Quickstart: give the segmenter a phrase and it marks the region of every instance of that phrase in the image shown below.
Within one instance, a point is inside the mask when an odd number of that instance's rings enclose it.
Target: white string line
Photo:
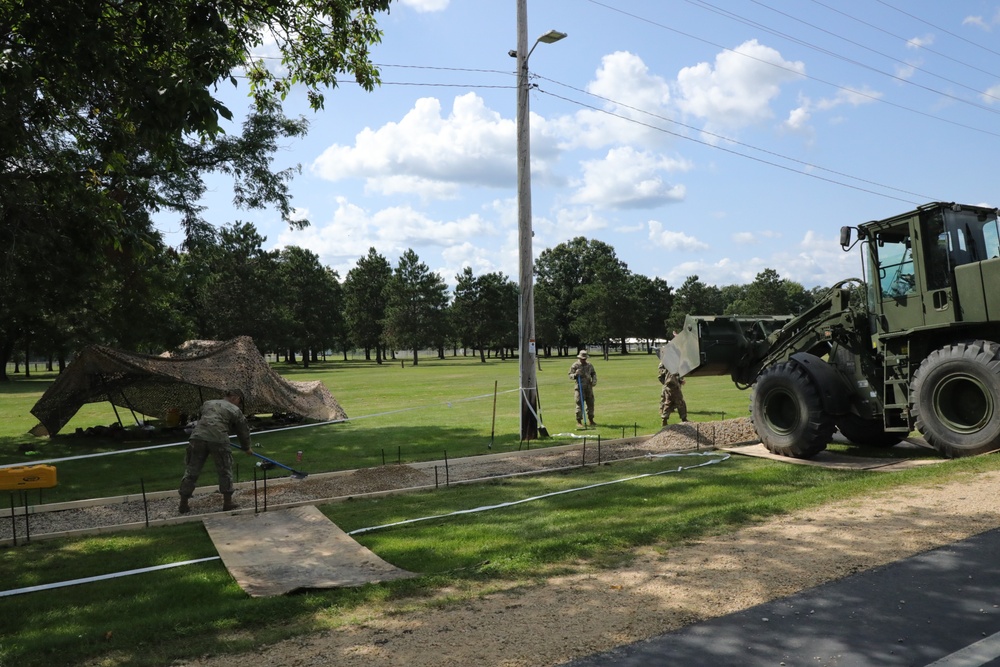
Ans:
[[[148,451],[169,447],[174,447],[188,444],[187,440],[176,442],[137,448],[96,453],[49,459],[37,461],[29,461],[6,464],[0,464],[0,469],[48,464],[61,462]],[[290,426],[251,433],[254,437],[278,432],[315,427],[379,417],[415,410],[423,409],[438,404],[433,403],[423,405],[371,414],[357,417]],[[495,394],[491,393],[482,395],[457,399],[445,402],[450,408],[453,403],[458,403],[489,398]],[[519,389],[510,389],[499,393],[508,393],[519,391]],[[237,436],[230,436],[231,439]]]
[[[186,565],[202,563],[221,559],[219,556],[209,557],[130,570],[115,573],[82,578],[3,591],[0,591],[0,597],[4,597],[36,592],[94,582],[127,576],[172,568]]]
[[[469,509],[405,520],[366,528],[362,528],[347,532],[348,536],[382,529],[429,520],[438,519],[499,509],[560,495],[597,488],[629,481],[697,468],[722,462],[730,458],[730,453],[721,454],[717,452],[699,452],[697,453],[672,453],[648,455],[649,458],[658,458],[696,456],[721,456],[712,460],[690,466],[680,466],[676,469],[671,469],[653,473],[648,473],[621,479],[553,492],[519,500]]]
[[[554,492],[516,501],[466,510],[460,510],[446,514],[424,517],[351,531],[346,534],[351,535],[406,524],[438,518],[442,518],[464,514],[468,514],[507,507],[568,493],[586,490],[633,480],[692,469],[722,462],[730,458],[730,453],[721,454],[716,452],[700,452],[698,453],[672,453],[649,455],[645,458],[657,458],[695,456],[720,456],[722,457],[691,466],[680,466],[676,469],[644,474],[597,484]],[[89,583],[156,571],[187,565],[221,560],[221,556],[214,556],[113,573],[15,589],[0,591],[0,597],[5,597]]]

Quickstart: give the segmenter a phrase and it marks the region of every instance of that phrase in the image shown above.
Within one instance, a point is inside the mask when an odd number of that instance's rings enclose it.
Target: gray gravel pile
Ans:
[[[540,448],[502,455],[478,456],[450,460],[447,464],[388,465],[338,474],[316,474],[299,481],[284,478],[268,481],[265,498],[263,484],[257,484],[257,509],[282,505],[307,503],[379,492],[438,486],[459,482],[541,472],[585,464],[589,465],[667,452],[703,449],[755,441],[757,437],[748,417],[712,422],[669,425],[654,436],[599,442],[595,434],[573,447]],[[178,496],[122,502],[46,512],[44,507],[35,508],[29,518],[30,535],[34,537],[69,531],[102,529],[131,524],[157,523],[180,517],[177,511]],[[191,517],[222,511],[221,494],[199,492],[191,500]],[[0,541],[11,544],[14,528],[19,543],[24,541],[26,534],[24,516],[19,516],[12,520],[9,515],[0,519]],[[253,511],[255,502],[253,485],[241,484],[234,496],[242,511]]]

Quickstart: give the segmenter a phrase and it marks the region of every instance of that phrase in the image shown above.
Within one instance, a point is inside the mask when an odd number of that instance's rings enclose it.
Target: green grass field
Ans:
[[[660,386],[656,377],[657,360],[654,355],[637,353],[592,359],[600,378],[595,393],[597,429],[581,431],[576,430],[573,385],[567,375],[572,358],[543,359],[537,375],[543,422],[551,438],[525,443],[519,441],[518,367],[516,360],[480,362],[477,356],[436,358],[425,355],[417,366],[387,363],[381,366],[363,361],[332,361],[312,365],[308,370],[277,363],[275,368],[291,380],[322,380],[348,413],[350,422],[254,434],[259,453],[309,473],[370,467],[392,462],[411,462],[492,453],[571,442],[577,436],[612,438],[656,433],[660,427],[658,408]],[[51,382],[53,376],[35,373],[31,378],[0,385],[0,462],[29,464],[44,460],[120,451],[117,455],[55,463],[60,484],[42,495],[49,502],[134,493],[176,488],[182,469],[182,442],[161,438],[151,441],[138,437],[117,440],[74,436],[74,430],[116,422],[116,411],[108,404],[90,404],[81,409],[60,433],[52,438],[37,438],[26,433],[37,423],[29,411]],[[725,377],[691,378],[684,389],[692,421],[706,421],[746,415],[749,396]],[[125,427],[136,425],[128,410],[116,409]],[[174,441],[178,446],[130,452],[126,451]],[[241,479],[249,479],[248,463],[239,456]],[[296,463],[296,452],[303,451],[302,463]],[[494,424],[494,387],[496,391],[496,415]],[[30,456],[21,453],[22,448],[34,451]]]
[[[999,458],[987,456],[946,462],[892,474],[834,470],[739,457],[711,466],[675,473],[677,459],[632,461],[559,473],[326,505],[320,509],[346,531],[427,516],[433,516],[656,472],[670,473],[553,497],[500,510],[431,520],[358,535],[357,540],[391,563],[418,573],[418,578],[356,588],[312,591],[274,598],[248,598],[219,561],[2,598],[8,613],[0,615],[0,667],[75,665],[150,667],[204,655],[247,651],[280,639],[361,622],[373,613],[459,604],[500,584],[531,586],[547,575],[618,566],[627,562],[636,546],[652,545],[665,550],[681,541],[727,531],[786,512],[907,485],[937,483],[997,469]],[[381,464],[381,451],[402,452],[403,461],[485,453],[490,439],[494,380],[499,388],[493,452],[517,449],[516,363],[452,359],[422,361],[418,368],[331,362],[307,371],[287,371],[297,379],[323,379],[353,419],[348,423],[259,436],[267,452],[281,459],[305,451],[303,466],[313,471]],[[0,590],[11,590],[214,556],[215,548],[200,522],[91,537],[46,540],[0,549]],[[623,428],[649,434],[658,430],[656,360],[649,355],[598,359],[597,415],[602,436],[619,437]],[[58,464],[60,485],[45,494],[72,497],[108,495],[137,477],[171,490],[180,477],[182,453],[178,447]],[[37,378],[0,387],[0,444],[5,462],[94,451],[113,451],[134,445],[58,437],[37,445],[40,456],[17,456],[18,444],[33,441],[22,434],[35,423],[27,413],[49,380]],[[545,423],[555,443],[567,442],[575,427],[567,360],[545,360],[539,376]],[[725,378],[692,378],[685,387],[693,419],[745,416],[748,397]],[[94,405],[71,422],[80,427],[107,422],[111,409]]]

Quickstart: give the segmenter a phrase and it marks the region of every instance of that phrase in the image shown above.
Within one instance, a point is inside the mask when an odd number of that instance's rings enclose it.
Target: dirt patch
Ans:
[[[626,568],[595,571],[582,566],[580,573],[550,578],[535,586],[473,592],[469,600],[438,605],[438,600],[402,600],[356,611],[340,628],[266,646],[250,655],[217,656],[181,663],[187,667],[230,667],[251,661],[271,667],[335,664],[342,667],[439,666],[546,667],[684,627],[689,624],[736,611],[1000,527],[1000,471],[969,475],[948,484],[916,486],[802,511],[718,537],[711,537],[668,549],[646,548],[635,550],[635,560]]]

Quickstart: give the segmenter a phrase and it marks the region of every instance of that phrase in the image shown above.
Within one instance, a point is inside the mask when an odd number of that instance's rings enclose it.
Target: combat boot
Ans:
[[[665,428],[668,424],[668,417],[661,417],[661,426]]]
[[[188,513],[192,510],[189,505],[189,498],[182,495],[179,505],[178,509],[179,513],[184,514]]]
[[[238,505],[232,501],[232,493],[226,493],[222,495],[224,500],[223,507],[223,511],[228,511],[238,509]]]
[[[577,428],[584,428],[584,423],[583,425],[582,421],[578,420],[577,423]]]

